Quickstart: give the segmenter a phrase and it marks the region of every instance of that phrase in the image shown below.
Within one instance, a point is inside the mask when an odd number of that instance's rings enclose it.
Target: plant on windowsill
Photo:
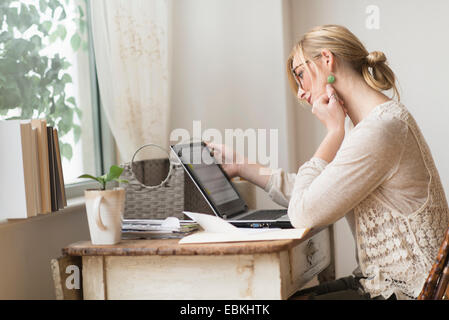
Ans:
[[[128,181],[123,179],[119,179],[120,175],[122,174],[124,169],[115,165],[112,165],[110,169],[108,174],[103,175],[98,177],[94,177],[94,176],[88,174],[84,174],[78,177],[78,178],[82,178],[91,179],[96,181],[100,183],[101,187],[100,191],[101,190],[106,190],[106,184],[109,182],[115,181],[119,183],[128,183]]]
[[[125,195],[125,189],[121,188],[115,188],[111,190],[106,190],[107,183],[111,182],[128,183],[128,181],[119,178],[124,169],[113,164],[107,174],[97,177],[86,174],[79,176],[79,178],[85,178],[94,180],[100,183],[101,188],[85,190],[85,199],[88,222],[92,243],[102,245],[120,243],[121,235],[121,224],[124,211]]]

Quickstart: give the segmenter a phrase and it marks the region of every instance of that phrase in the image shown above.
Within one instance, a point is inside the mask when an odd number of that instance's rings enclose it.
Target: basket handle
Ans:
[[[135,181],[137,181],[142,187],[147,189],[149,190],[153,190],[159,188],[165,184],[166,184],[170,177],[171,177],[173,169],[173,164],[170,158],[170,155],[168,151],[160,146],[156,144],[148,144],[141,146],[134,154],[132,158],[131,163],[130,164],[129,162],[131,174]],[[165,180],[160,183],[159,185],[155,186],[148,186],[140,182],[135,176],[133,170],[133,165],[135,157],[139,151],[147,147],[156,147],[160,149],[166,153],[167,154],[170,165],[169,166],[169,171]]]

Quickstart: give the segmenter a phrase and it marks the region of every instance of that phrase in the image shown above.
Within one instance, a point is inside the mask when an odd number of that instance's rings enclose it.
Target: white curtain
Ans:
[[[92,0],[91,4],[94,47],[101,100],[108,121],[119,151],[121,160],[125,162],[130,161],[132,156],[137,149],[144,144],[155,143],[168,148],[169,112],[169,26],[170,0]]]

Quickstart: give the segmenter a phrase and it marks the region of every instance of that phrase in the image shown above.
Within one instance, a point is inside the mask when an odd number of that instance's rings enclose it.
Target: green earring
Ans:
[[[328,76],[327,81],[329,84],[333,84],[335,81],[336,80],[334,74],[333,76],[332,74]]]

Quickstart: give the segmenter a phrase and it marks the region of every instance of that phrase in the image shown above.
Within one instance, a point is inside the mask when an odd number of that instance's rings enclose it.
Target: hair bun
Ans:
[[[386,57],[384,53],[379,51],[374,51],[370,53],[368,53],[370,54],[366,57],[368,65],[371,67],[373,67],[378,64],[386,62]]]

